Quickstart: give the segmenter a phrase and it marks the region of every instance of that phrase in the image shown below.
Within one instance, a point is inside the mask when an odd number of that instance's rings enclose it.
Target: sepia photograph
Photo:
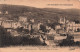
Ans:
[[[80,50],[80,5],[79,7],[80,3],[80,0],[0,0],[0,52],[49,52],[53,51],[54,52],[79,52]]]

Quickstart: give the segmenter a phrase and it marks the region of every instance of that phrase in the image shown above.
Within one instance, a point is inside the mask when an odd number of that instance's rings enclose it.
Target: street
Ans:
[[[57,46],[59,47],[55,46],[10,46],[8,47],[4,47],[0,48],[0,52],[29,52],[27,51],[32,52],[36,52],[34,51],[39,52],[39,51],[42,52],[47,52],[45,51],[49,52],[51,51],[60,52],[58,51],[65,52],[79,52],[80,50],[80,48],[78,47],[61,47]]]

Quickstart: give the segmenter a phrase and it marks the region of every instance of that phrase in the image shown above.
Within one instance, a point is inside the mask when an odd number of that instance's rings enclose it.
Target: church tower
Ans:
[[[65,17],[60,17],[59,23],[61,24],[65,24],[66,20]]]

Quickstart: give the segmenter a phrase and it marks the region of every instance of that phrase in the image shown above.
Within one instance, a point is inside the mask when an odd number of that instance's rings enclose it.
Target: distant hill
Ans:
[[[10,13],[7,15],[0,15],[1,16],[5,16],[10,19],[15,19],[15,17],[17,21],[19,16],[24,16],[28,17],[28,19],[34,18],[36,22],[40,21],[45,22],[49,19],[50,20],[53,22],[57,22],[61,16],[63,17],[67,17],[65,18],[72,21],[77,20],[79,20],[80,22],[80,9],[64,9],[50,8],[38,8],[26,6],[18,5],[10,5],[4,4],[0,4],[0,12],[1,10],[4,14],[6,10],[7,11]]]

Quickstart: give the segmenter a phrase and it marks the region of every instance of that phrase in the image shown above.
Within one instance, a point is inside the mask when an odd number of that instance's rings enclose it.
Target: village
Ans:
[[[11,34],[11,35],[15,37],[18,36],[22,36],[27,35],[25,36],[29,35],[32,37],[30,38],[36,37],[38,35],[43,36],[43,38],[46,38],[44,36],[47,34],[49,38],[46,39],[54,39],[53,37],[54,36],[55,37],[56,35],[57,37],[55,38],[55,40],[59,40],[62,39],[60,40],[65,39],[67,38],[65,35],[65,34],[69,34],[68,33],[74,36],[75,40],[74,38],[74,41],[80,41],[80,23],[76,23],[75,21],[70,21],[66,19],[68,17],[60,17],[60,20],[59,18],[58,23],[52,24],[53,26],[50,25],[51,23],[50,19],[49,21],[48,19],[46,23],[48,24],[46,25],[43,23],[39,21],[39,22],[35,24],[35,19],[30,19],[28,20],[26,16],[19,16],[18,20],[17,21],[13,20],[5,19],[2,17],[0,17],[0,26],[1,26],[5,29],[7,29],[5,30]],[[62,34],[63,37],[58,36],[57,35],[59,34]],[[8,11],[6,11],[5,13],[7,16],[8,12]],[[47,41],[45,42],[48,44],[49,44]],[[0,12],[1,15],[3,13],[1,12]],[[50,35],[51,37],[49,37]],[[42,41],[44,41],[43,39]],[[64,36],[63,35],[64,33]]]

